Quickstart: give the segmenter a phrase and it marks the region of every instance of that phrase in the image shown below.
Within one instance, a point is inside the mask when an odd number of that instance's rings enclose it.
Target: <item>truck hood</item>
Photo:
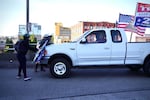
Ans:
[[[53,54],[59,54],[63,53],[64,54],[68,54],[74,52],[76,49],[76,42],[71,42],[73,43],[67,43],[57,44],[53,44],[46,46],[47,54],[47,56],[51,56]]]

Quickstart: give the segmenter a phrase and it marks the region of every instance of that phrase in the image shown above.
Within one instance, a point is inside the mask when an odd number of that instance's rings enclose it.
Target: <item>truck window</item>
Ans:
[[[101,31],[94,31],[89,34],[86,38],[87,42],[90,43],[105,43],[106,41],[106,34],[104,30],[99,30]]]
[[[114,43],[118,43],[122,42],[122,38],[121,34],[119,30],[111,30],[111,34],[112,40]]]
[[[95,43],[96,41],[96,35],[93,33],[90,34],[86,37],[87,43]]]

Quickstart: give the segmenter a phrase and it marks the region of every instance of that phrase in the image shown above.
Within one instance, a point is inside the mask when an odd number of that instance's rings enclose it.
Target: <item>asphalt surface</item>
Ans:
[[[1,62],[0,63],[0,67],[1,65],[0,72],[0,100],[150,100],[150,78],[145,76],[143,72],[142,71],[136,72],[132,72],[130,71],[126,68],[112,68],[90,69],[72,69],[72,73],[70,77],[68,78],[63,79],[59,79],[53,78],[50,74],[48,69],[47,68],[45,72],[37,71],[39,72],[34,72],[34,68],[33,70],[34,65],[32,62],[28,63],[27,74],[32,77],[32,80],[25,82],[22,77],[22,79],[17,79],[15,78],[17,73],[17,62],[13,62],[9,63],[11,66],[7,65],[7,67],[3,66]]]

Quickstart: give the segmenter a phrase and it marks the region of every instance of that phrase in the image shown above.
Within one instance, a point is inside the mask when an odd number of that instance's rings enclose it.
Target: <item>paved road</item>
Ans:
[[[125,68],[121,69],[122,68],[98,69],[74,69],[73,68],[72,73],[70,78],[62,79],[55,79],[50,76],[48,70],[48,68],[46,72],[34,72],[32,68],[28,68],[27,71],[28,71],[28,75],[32,76],[33,80],[25,82],[23,79],[15,79],[15,76],[17,72],[17,68],[0,68],[0,100],[150,100],[150,78],[145,76],[144,75],[142,71],[136,72],[132,72]]]

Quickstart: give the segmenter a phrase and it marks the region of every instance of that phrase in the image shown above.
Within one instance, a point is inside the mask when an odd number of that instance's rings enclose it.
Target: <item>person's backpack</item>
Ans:
[[[19,41],[18,40],[14,46],[15,50],[18,52],[20,49],[20,45],[22,42],[22,40]]]

